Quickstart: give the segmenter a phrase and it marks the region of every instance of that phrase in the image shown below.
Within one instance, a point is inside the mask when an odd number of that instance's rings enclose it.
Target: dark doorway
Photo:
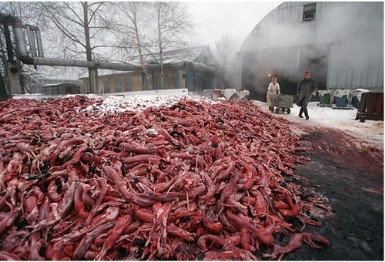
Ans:
[[[245,53],[242,58],[242,87],[250,90],[250,99],[255,99],[261,101],[266,101],[266,96],[267,88],[273,76],[277,77],[280,85],[281,93],[288,95],[296,95],[298,83],[303,79],[305,71],[311,71],[313,79],[317,81],[319,90],[326,90],[326,85],[328,62],[328,46],[323,46],[308,45],[304,46],[299,46],[276,48],[267,49],[262,51],[257,51]],[[318,102],[318,94],[311,99]],[[279,57],[280,63],[270,57]]]

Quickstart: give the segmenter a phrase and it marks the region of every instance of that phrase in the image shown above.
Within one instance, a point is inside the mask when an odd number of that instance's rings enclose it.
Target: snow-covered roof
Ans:
[[[181,49],[165,51],[163,53],[163,64],[172,64],[180,62],[203,62],[198,60],[201,55],[212,56],[210,60],[214,60],[211,64],[215,64],[216,63],[211,52],[210,48],[207,46],[200,46],[196,47],[190,47]],[[158,52],[157,53],[144,55],[144,59],[147,64],[159,64],[159,60],[160,56]],[[136,56],[126,62],[136,65],[140,65],[140,56]]]
[[[78,86],[79,85],[74,82],[59,82],[57,83],[51,83],[42,85],[42,87],[56,87],[60,85],[74,86]]]

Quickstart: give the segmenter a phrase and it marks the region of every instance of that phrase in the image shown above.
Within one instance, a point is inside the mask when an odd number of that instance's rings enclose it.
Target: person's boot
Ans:
[[[309,118],[308,111],[306,107],[303,109],[303,110],[304,113],[307,121]]]
[[[303,113],[303,109],[301,108],[299,112],[299,117],[302,118],[303,118],[302,113]]]

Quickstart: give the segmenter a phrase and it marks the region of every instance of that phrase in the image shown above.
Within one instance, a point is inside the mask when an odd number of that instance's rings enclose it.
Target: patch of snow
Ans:
[[[192,99],[198,101],[205,101],[210,103],[214,103],[216,101],[201,96],[188,93],[187,89],[169,89],[165,90],[153,90],[133,92],[111,94],[99,96],[93,95],[86,95],[90,98],[99,98],[103,100],[100,105],[95,105],[89,106],[84,110],[88,112],[98,112],[103,114],[110,113],[117,113],[127,111],[141,111],[151,107],[171,106],[177,103],[182,99]]]
[[[57,97],[64,97],[67,95],[48,95],[40,93],[34,93],[32,94],[20,94],[12,95],[12,98],[15,99],[47,99]]]
[[[321,126],[343,130],[346,133],[365,141],[369,144],[373,144],[379,147],[383,148],[384,144],[384,128],[383,121],[367,120],[364,122],[360,122],[360,120],[356,120],[357,109],[353,107],[352,109],[334,109],[330,107],[323,107],[317,106],[318,102],[310,102],[308,105],[309,120],[307,120],[298,116],[300,108],[295,103],[291,109],[290,114],[284,113],[277,114],[270,112],[265,102],[254,101],[255,104],[265,111],[293,122],[302,123],[308,125]]]

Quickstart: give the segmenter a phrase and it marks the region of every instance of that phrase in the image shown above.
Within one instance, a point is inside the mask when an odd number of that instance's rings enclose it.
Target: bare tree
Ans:
[[[118,11],[114,13],[123,19],[114,19],[116,31],[121,35],[117,36],[121,39],[121,46],[126,48],[128,54],[138,56],[142,71],[146,76],[148,87],[152,86],[154,80],[148,72],[148,64],[149,60],[155,61],[160,66],[160,87],[165,88],[164,65],[164,51],[177,47],[184,46],[183,38],[192,28],[191,19],[188,14],[186,6],[182,3],[178,2],[120,2],[114,3]]]
[[[178,46],[181,44],[183,35],[188,33],[189,29],[192,29],[192,25],[191,20],[187,12],[186,6],[179,2],[155,2],[154,4],[156,15],[156,33],[157,39],[154,40],[157,44],[157,53],[158,62],[160,66],[160,87],[161,89],[165,88],[164,67],[164,60],[163,54],[164,50]]]
[[[77,58],[82,57],[89,61],[94,61],[96,56],[102,56],[101,53],[98,53],[97,49],[102,49],[109,46],[104,39],[103,34],[110,29],[108,21],[104,19],[105,13],[109,13],[104,9],[105,2],[39,2],[39,6],[44,16],[49,19],[60,32],[62,36],[59,38],[64,46],[64,56],[68,58],[76,57]],[[97,70],[94,68],[89,68],[88,71],[90,83],[90,93],[100,93],[97,84]]]
[[[222,35],[220,39],[215,43],[215,53],[220,65],[219,76],[220,81],[224,88],[229,88],[231,85],[231,73],[234,69],[234,65],[236,54],[237,48],[235,40],[229,35],[228,34]]]
[[[148,88],[152,86],[152,82],[150,74],[148,73],[146,60],[145,55],[146,48],[144,47],[149,44],[146,41],[145,34],[148,18],[149,3],[145,2],[117,2],[113,4],[118,8],[118,10],[121,14],[123,19],[119,22],[115,18],[116,24],[115,31],[117,31],[124,37],[121,37],[122,41],[122,46],[126,46],[125,50],[134,50],[134,52],[128,52],[132,55],[133,53],[139,57],[140,65],[144,74],[146,78]]]
[[[225,67],[231,63],[234,60],[235,56],[236,48],[236,44],[234,40],[230,35],[226,34],[227,35],[222,35],[220,39],[215,43],[216,48],[215,51],[216,54],[221,67]]]

